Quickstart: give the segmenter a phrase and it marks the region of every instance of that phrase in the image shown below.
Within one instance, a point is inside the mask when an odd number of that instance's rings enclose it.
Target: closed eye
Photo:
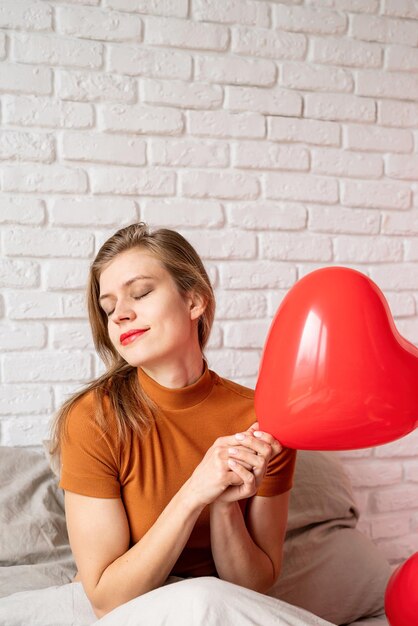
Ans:
[[[139,300],[144,297],[148,295],[153,290],[151,290],[140,296],[134,296],[132,297],[136,300]],[[114,310],[111,311],[105,314],[109,317],[113,314]]]

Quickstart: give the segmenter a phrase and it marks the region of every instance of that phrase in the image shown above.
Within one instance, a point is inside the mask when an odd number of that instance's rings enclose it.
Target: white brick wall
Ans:
[[[385,0],[209,0],[2,0],[0,15],[0,179],[1,183],[0,338],[1,358],[0,441],[1,445],[41,445],[51,416],[66,396],[103,369],[94,351],[86,318],[84,288],[88,266],[103,241],[118,228],[141,218],[154,226],[176,227],[198,248],[217,290],[217,316],[208,353],[213,370],[254,387],[265,336],[279,304],[295,281],[316,268],[337,264],[361,270],[378,283],[388,299],[400,332],[418,345],[418,8],[416,0]],[[395,565],[418,549],[418,434],[417,430],[401,440],[372,449],[337,453],[349,471],[362,512],[361,525]]]

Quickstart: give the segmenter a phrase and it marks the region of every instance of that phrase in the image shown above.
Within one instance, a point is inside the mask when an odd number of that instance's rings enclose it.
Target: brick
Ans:
[[[311,4],[318,7],[322,6],[327,7],[331,5],[335,10],[344,11],[351,13],[375,13],[379,12],[379,0],[332,0],[332,2],[329,0],[307,0],[307,4]]]
[[[87,321],[83,322],[61,323],[55,323],[51,328],[50,334],[51,338],[51,346],[53,349],[66,351],[67,350],[89,350],[93,351],[94,347],[91,335],[91,330]]]
[[[128,138],[124,135],[108,135],[101,133],[73,132],[75,133],[65,132],[60,139],[60,145],[62,157],[67,160],[71,160],[97,162],[126,165],[144,165],[146,162],[146,144],[143,139],[132,137]]]
[[[373,539],[392,538],[401,537],[408,534],[409,530],[409,524],[407,519],[400,519],[398,514],[395,515],[387,514],[380,519],[371,519],[371,535]]]
[[[412,100],[416,102],[418,98],[418,80],[413,76],[406,74],[373,70],[358,70],[356,74],[356,86],[355,91],[357,95],[384,98],[408,100]]]
[[[397,184],[378,182],[369,182],[341,181],[341,203],[346,206],[357,207],[392,209],[408,209],[411,205],[411,193],[410,189],[404,186]]]
[[[243,141],[235,143],[232,147],[232,166],[241,168],[260,169],[309,170],[309,153],[305,148],[298,146],[288,146],[265,141],[261,142],[254,141],[248,142]]]
[[[195,22],[189,20],[159,17],[147,17],[145,23],[145,35],[144,42],[148,44],[162,46],[169,46],[190,49],[223,51],[227,49],[229,42],[229,35],[227,26]]]
[[[305,262],[301,262],[297,264],[298,270],[298,277],[299,279],[312,272],[322,268],[335,265],[340,266],[340,264],[335,262],[331,262],[324,265],[324,263]],[[368,267],[363,264],[350,263],[350,268],[358,271],[363,274],[367,276],[370,274]]]
[[[411,318],[398,319],[396,325],[401,335],[411,343],[418,347],[418,317],[411,317]]]
[[[316,148],[311,150],[311,169],[313,173],[339,177],[370,178],[380,178],[383,174],[383,161],[382,156],[357,153],[350,151],[327,148],[322,149]]]
[[[210,228],[218,228],[224,226],[224,219],[222,207],[220,203],[216,201],[200,201],[197,208],[195,200],[179,199],[173,198],[168,201],[160,200],[147,200],[142,203],[141,218],[146,222],[156,224],[160,227],[165,227],[177,229],[178,227],[191,228],[199,227]]]
[[[105,193],[135,195],[141,194],[154,196],[165,195],[174,195],[175,191],[175,173],[156,169],[121,167],[123,166],[114,166],[110,167],[91,167],[89,170],[92,193]]]
[[[148,141],[148,160],[150,164],[181,167],[226,167],[230,164],[229,151],[229,147],[225,142],[209,141],[204,142],[200,140],[180,139],[173,140],[165,139],[152,139]]]
[[[37,2],[33,2],[30,0],[19,0],[18,3],[13,0],[2,0],[0,15],[0,28],[13,29],[21,29],[31,31],[52,31],[52,7],[48,5]]]
[[[331,207],[323,206],[310,206],[308,210],[309,214],[308,229],[313,232],[363,234],[378,234],[380,226],[380,216],[375,210],[353,209],[348,209],[336,206]]]
[[[345,144],[348,149],[353,150],[360,150],[378,152],[412,152],[413,148],[413,137],[411,132],[407,130],[382,128],[378,126],[350,125],[345,128]]]
[[[267,313],[270,318],[273,318],[277,312],[280,306],[288,292],[288,290],[283,290],[277,289],[273,292],[268,292],[268,306]]]
[[[137,221],[138,215],[138,211],[134,201],[129,199],[119,198],[116,206],[113,198],[108,198],[86,197],[81,196],[74,198],[58,198],[53,200],[49,210],[49,222],[56,226],[116,226],[121,227]]]
[[[76,71],[56,70],[55,74],[56,78],[56,88],[57,96],[63,100],[71,100],[93,102],[111,101],[122,102],[134,102],[136,95],[136,90],[133,80],[124,76],[102,72],[88,72]]]
[[[231,289],[264,289],[287,288],[292,286],[296,280],[296,270],[293,265],[280,262],[265,260],[258,260],[256,261],[237,261],[219,264],[220,278],[220,284],[222,288]]]
[[[383,48],[377,44],[365,43],[351,39],[337,38],[317,38],[313,37],[311,40],[311,58],[314,63],[326,64],[350,67],[369,68],[381,67],[383,58]]]
[[[235,203],[227,208],[228,222],[234,226],[241,228],[252,230],[301,230],[305,228],[307,220],[307,213],[306,208],[295,203],[276,203],[264,201],[260,205],[260,201],[255,202]]]
[[[28,224],[39,225],[43,223],[45,218],[45,205],[43,200],[32,198],[13,196],[8,197],[3,194],[1,203],[0,220],[0,224]]]
[[[389,47],[388,48],[386,59],[386,69],[393,71],[400,70],[398,71],[416,72],[418,69],[418,50],[411,49],[411,47],[394,45]]]
[[[301,95],[288,90],[275,87],[270,89],[265,89],[254,87],[232,86],[225,86],[225,107],[234,111],[240,111],[256,113],[262,113],[268,115],[301,116],[302,112],[302,99]]]
[[[148,0],[106,0],[106,6],[115,9],[132,13],[138,12],[138,13],[164,16],[187,17],[188,13],[188,0],[152,0],[151,2]]]
[[[402,464],[392,461],[378,461],[374,459],[363,461],[361,459],[346,465],[345,468],[348,474],[351,483],[354,488],[363,487],[379,487],[398,484],[402,482]]]
[[[386,289],[403,290],[418,290],[418,275],[414,264],[403,263],[402,265],[396,264],[386,264],[371,269],[371,277],[381,286]]]
[[[332,34],[336,35],[344,33],[347,28],[347,17],[337,12],[325,9],[320,9],[308,7],[302,7],[294,6],[286,7],[281,5],[272,5],[273,24],[276,29],[288,31],[303,32],[315,34]]]
[[[55,152],[54,141],[52,137],[44,134],[39,134],[14,130],[3,130],[0,135],[0,160],[25,161],[29,161],[51,163],[55,158]]]
[[[418,32],[416,26],[413,22],[408,22],[405,20],[399,20],[386,17],[370,15],[352,15],[350,22],[350,36],[355,39],[359,39],[369,41],[375,41],[385,43],[400,43],[405,45],[416,46],[418,42]]]
[[[6,92],[7,94],[16,93],[29,94],[33,96],[38,95],[46,95],[52,93],[52,78],[51,69],[14,63],[2,63],[0,77],[0,92]]]
[[[39,269],[38,264],[30,261],[23,261],[2,257],[4,258],[0,258],[0,287],[28,287],[37,286],[39,283]]]
[[[28,192],[51,193],[59,192],[64,193],[83,193],[87,191],[87,177],[83,170],[76,168],[71,168],[56,164],[51,164],[47,165],[22,165],[11,167],[5,167],[3,170],[3,191]]]
[[[138,42],[142,41],[142,21],[139,17],[109,10],[104,10],[99,8],[85,7],[61,7],[57,6],[55,12],[56,28],[57,32],[79,38],[107,41],[128,41],[130,40]]]
[[[418,8],[415,0],[386,0],[382,9],[382,13],[387,15],[405,18],[418,19]]]
[[[413,295],[411,294],[400,292],[390,292],[386,291],[385,296],[389,304],[390,309],[393,317],[397,318],[400,317],[406,317],[413,316],[415,312],[415,305]]]
[[[92,254],[93,248],[93,236],[88,232],[71,229],[44,229],[19,228],[10,228],[4,232],[3,239],[3,248],[5,253],[10,255],[21,256],[47,257],[49,256],[58,257],[67,256],[76,258],[79,257],[88,257]]]
[[[40,445],[38,443],[49,436],[50,416],[49,411],[47,415],[37,415],[35,419],[33,415],[20,416],[2,420],[1,445],[10,446],[29,446]]]
[[[238,54],[244,54],[253,57],[262,57],[276,59],[301,60],[305,58],[307,47],[307,39],[305,35],[255,27],[250,28],[232,25],[231,30],[231,51]]]
[[[418,237],[412,237],[406,241],[405,242],[405,260],[408,261],[417,261],[418,259]]]
[[[383,100],[377,103],[378,109],[378,123],[384,126],[405,127],[411,127],[415,129],[418,115],[418,104],[411,102],[402,102],[387,100]]]
[[[404,462],[405,474],[405,479],[414,483],[418,483],[418,462],[416,461],[408,460]]]
[[[416,534],[410,533],[394,540],[383,540],[379,541],[378,546],[379,549],[384,555],[389,562],[394,563],[394,569],[408,559],[413,554],[418,550],[418,535]]]
[[[69,260],[54,259],[43,264],[43,268],[46,288],[50,290],[84,289],[86,287],[90,262],[86,260],[73,259]]]
[[[261,86],[259,87],[273,86],[276,81],[277,68],[275,64],[269,60],[241,58],[237,56],[231,57],[225,56],[219,57],[196,55],[194,60],[195,66],[195,78],[200,81],[214,82],[224,84]]]
[[[270,326],[270,320],[262,319],[247,321],[243,320],[236,322],[224,322],[224,346],[228,348],[263,348],[268,330]]]
[[[37,414],[47,412],[52,409],[52,394],[50,388],[43,386],[6,385],[2,385],[2,393],[0,399],[0,414],[7,415],[14,415],[32,413]]]
[[[58,353],[44,350],[38,353],[14,354],[6,354],[3,361],[4,377],[4,382],[33,382],[76,381],[87,378],[91,375],[91,362],[90,355],[82,353],[77,354],[75,351]]]
[[[216,318],[220,320],[261,318],[265,317],[267,313],[266,298],[264,294],[255,292],[249,293],[245,293],[222,291],[215,294],[216,298]]]
[[[190,134],[198,136],[245,138],[263,138],[265,135],[265,121],[263,116],[256,113],[232,113],[225,111],[190,111],[187,113],[189,122],[188,125]]]
[[[204,109],[217,108],[222,104],[223,94],[221,87],[217,85],[210,85],[206,83],[167,80],[141,79],[141,101],[150,104],[161,104],[175,106],[180,108],[195,109]]]
[[[375,451],[375,456],[381,458],[414,457],[416,456],[416,452],[418,440],[418,430],[416,430],[395,441],[377,447]]]
[[[34,126],[50,128],[87,128],[93,126],[93,110],[91,105],[82,103],[68,102],[47,98],[28,96],[30,97],[22,96],[18,97],[12,96],[4,96],[3,102],[4,120],[9,124],[13,124],[21,126]]]
[[[46,344],[46,330],[44,325],[40,323],[21,322],[16,324],[10,323],[0,325],[0,349],[4,351],[11,350],[11,351],[36,348],[43,348]]]
[[[6,44],[7,43],[6,36],[4,33],[0,33],[0,59],[5,59],[7,55]]]
[[[317,202],[331,204],[338,202],[338,183],[336,180],[318,176],[312,176],[308,177],[302,174],[286,173],[272,173],[268,172],[265,176],[266,197],[273,199]]]
[[[304,100],[305,100],[304,115],[310,118],[326,120],[347,121],[374,122],[376,118],[376,105],[373,100],[345,94],[318,94],[310,93],[305,95]]]
[[[108,45],[108,70],[112,72],[133,76],[141,76],[153,78],[160,78],[188,80],[192,78],[192,58],[190,54],[168,50],[162,50],[142,47],[137,45],[126,45],[120,44],[115,46],[113,45]]]
[[[418,484],[401,484],[394,487],[389,487],[386,489],[381,491],[377,491],[371,494],[371,498],[373,510],[377,512],[390,512],[399,511],[416,508],[418,495]]]
[[[206,1],[208,0],[195,0],[193,6],[193,19],[200,21],[211,22],[216,22],[234,24],[244,24],[254,26],[270,27],[269,8],[267,3],[261,3],[250,0],[232,0],[225,5]]]
[[[39,292],[32,290],[20,290],[16,291],[8,291],[5,295],[6,310],[8,319],[15,320],[48,319],[55,319],[63,317],[61,302],[61,296],[57,294]]]
[[[98,128],[101,130],[112,131],[120,131],[128,133],[141,134],[147,134],[178,135],[182,132],[184,127],[182,114],[180,111],[166,107],[152,107],[117,105],[98,105]]]
[[[62,296],[62,306],[63,316],[61,317],[72,319],[86,319],[87,315],[87,310],[85,298],[84,289],[82,294],[74,293]]]
[[[334,258],[336,262],[351,263],[377,263],[381,262],[383,263],[401,261],[403,257],[403,250],[402,243],[398,238],[381,236],[369,237],[344,236],[340,235],[333,238],[334,252]]]
[[[393,155],[391,154],[387,156],[386,163],[386,175],[389,177],[402,180],[411,180],[416,181],[418,178],[418,154],[398,155]],[[393,132],[403,132],[399,130]]]
[[[284,62],[281,66],[281,70],[279,80],[280,85],[291,89],[344,92],[347,93],[353,91],[354,83],[351,73],[347,70],[343,68],[334,68],[318,66],[301,62]]]
[[[23,63],[55,65],[71,67],[97,69],[102,67],[104,59],[104,49],[102,44],[83,41],[79,39],[73,39],[56,36],[37,34],[14,34],[12,41],[12,56],[13,60]]]
[[[317,260],[330,261],[332,258],[332,248],[331,239],[325,236],[300,233],[295,234],[287,233],[262,233],[260,236],[260,246],[262,258],[277,260],[293,261],[306,260]]]
[[[221,231],[202,231],[192,230],[188,231],[178,230],[194,247],[202,258],[217,259],[251,259],[256,257],[256,239],[253,233],[225,229]]]
[[[371,448],[365,448],[367,449],[345,450],[337,451],[334,453],[338,458],[342,460],[345,470],[348,471],[347,468],[350,464],[352,459],[360,459],[371,458],[373,449]]]
[[[258,178],[246,172],[242,172],[231,170],[214,172],[209,171],[179,171],[179,189],[182,196],[198,198],[250,199],[254,199],[260,196],[260,186]]]
[[[210,369],[216,371],[220,376],[234,380],[238,377],[243,377],[256,376],[258,371],[259,361],[259,351],[253,350],[207,350],[207,355]]]
[[[341,134],[340,125],[334,122],[299,119],[279,118],[270,118],[268,128],[268,138],[274,141],[295,142],[302,142],[308,144],[318,145],[339,146]]]

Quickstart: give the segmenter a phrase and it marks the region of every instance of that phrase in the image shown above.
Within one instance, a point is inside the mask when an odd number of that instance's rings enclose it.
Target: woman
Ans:
[[[61,455],[61,488],[65,490],[66,518],[70,543],[83,588],[98,619],[135,598],[171,582],[175,576],[182,578],[214,577],[264,594],[279,576],[296,451],[283,448],[270,434],[257,431],[253,401],[254,391],[223,378],[209,369],[203,352],[214,320],[215,301],[209,278],[196,251],[179,233],[164,228],[151,233],[143,222],[120,229],[103,244],[91,266],[88,285],[88,311],[96,349],[107,365],[106,373],[68,400],[57,414],[53,427],[51,454]]]

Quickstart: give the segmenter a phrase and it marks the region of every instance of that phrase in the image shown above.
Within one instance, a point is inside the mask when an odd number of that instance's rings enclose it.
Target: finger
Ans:
[[[228,453],[236,460],[240,462],[244,462],[244,466],[249,470],[258,469],[263,466],[265,462],[265,458],[248,448],[243,447],[239,446],[239,447],[228,448]]]
[[[272,456],[274,456],[280,452],[283,449],[281,443],[271,435],[262,431],[257,430],[252,433],[254,437],[255,437],[259,440],[265,441],[267,443],[272,446],[273,452]]]
[[[255,480],[254,474],[240,465],[238,462],[233,459],[228,459],[228,463],[231,468],[235,472],[247,483],[253,483]]]
[[[239,445],[249,448],[253,450],[266,458],[271,457],[272,451],[271,445],[261,437],[257,437],[252,434],[244,433],[237,433],[234,435],[235,439],[235,444],[239,443]]]

